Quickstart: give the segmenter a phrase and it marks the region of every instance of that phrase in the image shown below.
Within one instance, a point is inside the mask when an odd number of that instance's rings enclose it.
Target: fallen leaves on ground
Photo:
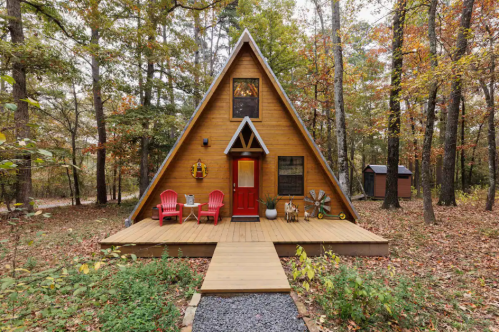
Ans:
[[[499,206],[496,202],[495,211],[484,211],[484,202],[462,202],[456,207],[434,206],[437,221],[436,225],[425,225],[423,217],[423,203],[421,199],[401,202],[402,208],[397,210],[381,210],[382,201],[358,201],[354,203],[359,215],[358,225],[390,241],[390,255],[386,257],[341,257],[341,264],[356,265],[366,271],[377,273],[386,272],[390,266],[394,268],[395,274],[412,278],[424,283],[426,288],[435,297],[435,303],[429,304],[434,311],[435,319],[429,329],[456,331],[464,329],[482,331],[486,326],[496,332],[499,325]],[[304,295],[304,301],[309,307],[315,320],[320,323],[321,310],[311,299],[315,290]],[[328,323],[321,326],[323,331],[342,329],[351,329],[347,322],[342,325]],[[288,264],[289,259],[282,259],[288,275],[292,279],[291,271]]]

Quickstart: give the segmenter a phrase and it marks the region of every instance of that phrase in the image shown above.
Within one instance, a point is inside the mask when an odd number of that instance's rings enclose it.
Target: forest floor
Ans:
[[[390,240],[390,257],[340,257],[339,266],[357,267],[363,273],[372,272],[374,279],[384,279],[389,271],[396,278],[403,278],[421,286],[425,293],[426,305],[409,315],[429,317],[420,329],[455,331],[467,330],[486,331],[498,331],[499,319],[499,201],[494,212],[484,212],[482,200],[462,200],[457,207],[435,207],[438,223],[432,226],[426,226],[423,221],[422,200],[401,201],[402,209],[395,211],[380,210],[381,201],[359,201],[354,203],[360,215],[359,225]],[[52,215],[46,219],[40,215],[14,226],[6,221],[0,221],[0,279],[5,278],[11,269],[15,234],[19,234],[19,242],[16,266],[30,270],[34,273],[59,266],[63,262],[69,262],[75,257],[92,258],[99,250],[98,241],[124,228],[125,219],[133,208],[135,201],[127,201],[120,206],[112,204],[102,207],[91,204],[79,207],[66,206],[44,210]],[[337,309],[326,308],[317,299],[321,289],[320,282],[311,283],[311,288],[308,292],[300,288],[301,281],[292,283],[308,307],[312,317],[323,331],[355,330],[362,326],[349,319],[339,319]],[[71,330],[101,328],[98,317],[90,314],[77,313],[66,321],[64,329]],[[180,313],[173,319],[178,327],[192,289],[169,285],[169,293],[174,286],[174,302]],[[202,278],[189,284],[191,288],[200,285],[209,263],[209,259],[190,259],[184,261],[192,272]],[[403,330],[396,322],[388,320],[387,324],[377,330]],[[293,279],[290,265],[294,258],[283,258],[282,262],[291,280]],[[154,259],[139,259],[137,264],[151,264]],[[0,313],[0,324],[5,316]]]
[[[354,203],[360,215],[358,222],[360,226],[386,238],[390,241],[390,255],[386,257],[341,257],[336,269],[340,266],[356,267],[364,275],[372,271],[373,279],[384,279],[393,274],[392,278],[403,278],[419,285],[424,294],[427,302],[424,309],[429,316],[422,329],[453,331],[469,330],[480,331],[499,331],[499,201],[496,201],[494,212],[484,211],[484,200],[475,196],[474,200],[463,198],[456,207],[448,207],[434,206],[438,224],[430,226],[424,225],[423,214],[423,204],[421,199],[401,202],[402,209],[394,211],[380,210],[381,201],[358,201]],[[313,317],[324,331],[337,330],[356,330],[360,325],[348,319],[342,321],[331,319],[331,311],[338,310],[319,305],[316,294],[321,291],[320,282],[313,283],[309,292],[300,288],[300,280],[292,283],[300,292],[303,299],[308,305]],[[293,279],[290,263],[298,260],[291,258],[282,260],[290,279]],[[423,313],[417,310],[405,314],[418,316]],[[399,330],[400,326],[394,323],[390,329]],[[385,330],[386,325],[378,330]]]
[[[65,197],[63,198],[45,198],[35,199],[35,205],[37,209],[46,209],[64,206],[69,206],[74,205],[70,197]],[[82,197],[80,202],[84,205],[96,203],[96,197]],[[138,196],[138,192],[136,193],[122,193],[122,199],[123,201],[132,199]],[[0,212],[7,212],[7,207],[3,206],[0,206]],[[117,200],[108,199],[110,203],[116,203]]]
[[[137,324],[135,331],[163,330],[173,330],[179,328],[189,300],[195,290],[201,283],[209,263],[208,259],[133,259],[128,258],[114,265],[111,261],[103,261],[102,266],[98,271],[93,269],[94,263],[88,264],[90,272],[85,276],[78,268],[82,263],[74,262],[98,261],[100,249],[98,242],[124,228],[124,221],[136,204],[136,200],[124,201],[120,207],[115,203],[99,206],[92,204],[78,206],[65,206],[41,210],[50,214],[47,219],[41,214],[28,220],[0,220],[0,284],[4,283],[16,267],[18,277],[26,269],[33,276],[65,266],[69,272],[58,277],[64,277],[64,285],[70,284],[86,290],[78,295],[59,286],[57,281],[55,290],[48,289],[43,285],[22,293],[12,302],[17,306],[18,316],[24,311],[32,312],[22,321],[11,321],[10,308],[2,298],[3,287],[0,292],[0,329],[21,326],[26,327],[31,331],[62,330],[73,331],[128,331]],[[141,290],[132,288],[122,281],[132,279],[140,283]],[[19,235],[15,267],[13,261],[17,235]],[[136,315],[120,314],[123,310],[135,311]],[[129,301],[130,292],[136,301]],[[140,308],[136,308],[136,302],[141,303]]]

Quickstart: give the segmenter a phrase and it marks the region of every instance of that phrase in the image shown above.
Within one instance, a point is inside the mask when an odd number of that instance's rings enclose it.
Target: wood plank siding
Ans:
[[[411,176],[403,177],[399,176],[398,181],[398,197],[402,198],[406,198],[411,199]],[[375,194],[375,198],[385,198],[386,182],[386,174],[375,174],[374,185]]]
[[[241,121],[230,120],[231,110],[231,100],[230,79],[238,76],[245,77],[253,75],[260,77],[261,121],[255,119],[253,123],[269,151],[268,155],[260,154],[260,177],[259,196],[262,197],[266,194],[277,195],[277,156],[303,156],[305,160],[305,194],[312,189],[325,191],[331,198],[331,213],[336,215],[343,211],[350,220],[354,219],[339,192],[333,185],[317,157],[284,104],[281,97],[258,60],[248,43],[245,43],[225,74],[206,106],[182,143],[153,190],[149,193],[135,220],[139,221],[151,216],[152,207],[159,204],[160,193],[170,188],[179,194],[179,202],[185,202],[184,194],[194,194],[196,202],[207,202],[209,192],[218,189],[225,193],[224,206],[221,210],[221,215],[227,217],[232,215],[232,156],[223,153]],[[208,167],[208,176],[201,180],[194,179],[190,173],[191,166],[200,158]],[[299,205],[300,215],[304,213],[304,196],[294,197],[294,203]],[[280,217],[284,216],[284,198],[278,205],[277,210]],[[210,143],[208,147],[202,147],[202,140],[209,137]],[[264,215],[265,207],[260,205],[260,216]],[[190,211],[184,208],[184,216]]]

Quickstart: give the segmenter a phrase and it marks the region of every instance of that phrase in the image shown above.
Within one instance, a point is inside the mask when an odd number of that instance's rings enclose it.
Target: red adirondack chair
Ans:
[[[209,199],[208,203],[203,203],[198,206],[198,225],[202,215],[205,216],[209,219],[209,215],[214,217],[214,225],[217,225],[217,221],[222,218],[219,216],[220,208],[225,205],[223,203],[224,193],[219,190],[214,190],[209,195]],[[208,211],[202,211],[202,206],[208,205]]]
[[[162,192],[160,196],[161,200],[161,204],[158,204],[157,206],[159,213],[159,223],[161,227],[163,224],[163,218],[167,216],[176,216],[181,224],[182,220],[183,204],[177,202],[177,193],[172,190],[167,190]],[[179,211],[176,210],[177,205],[179,205]]]

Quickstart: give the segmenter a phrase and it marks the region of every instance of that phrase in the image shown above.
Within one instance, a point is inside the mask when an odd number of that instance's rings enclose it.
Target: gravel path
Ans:
[[[297,309],[292,299],[289,294],[251,294],[225,298],[213,296],[203,296],[196,311],[193,326],[193,332],[293,332],[303,332],[307,330],[302,319],[297,317],[298,313]]]

